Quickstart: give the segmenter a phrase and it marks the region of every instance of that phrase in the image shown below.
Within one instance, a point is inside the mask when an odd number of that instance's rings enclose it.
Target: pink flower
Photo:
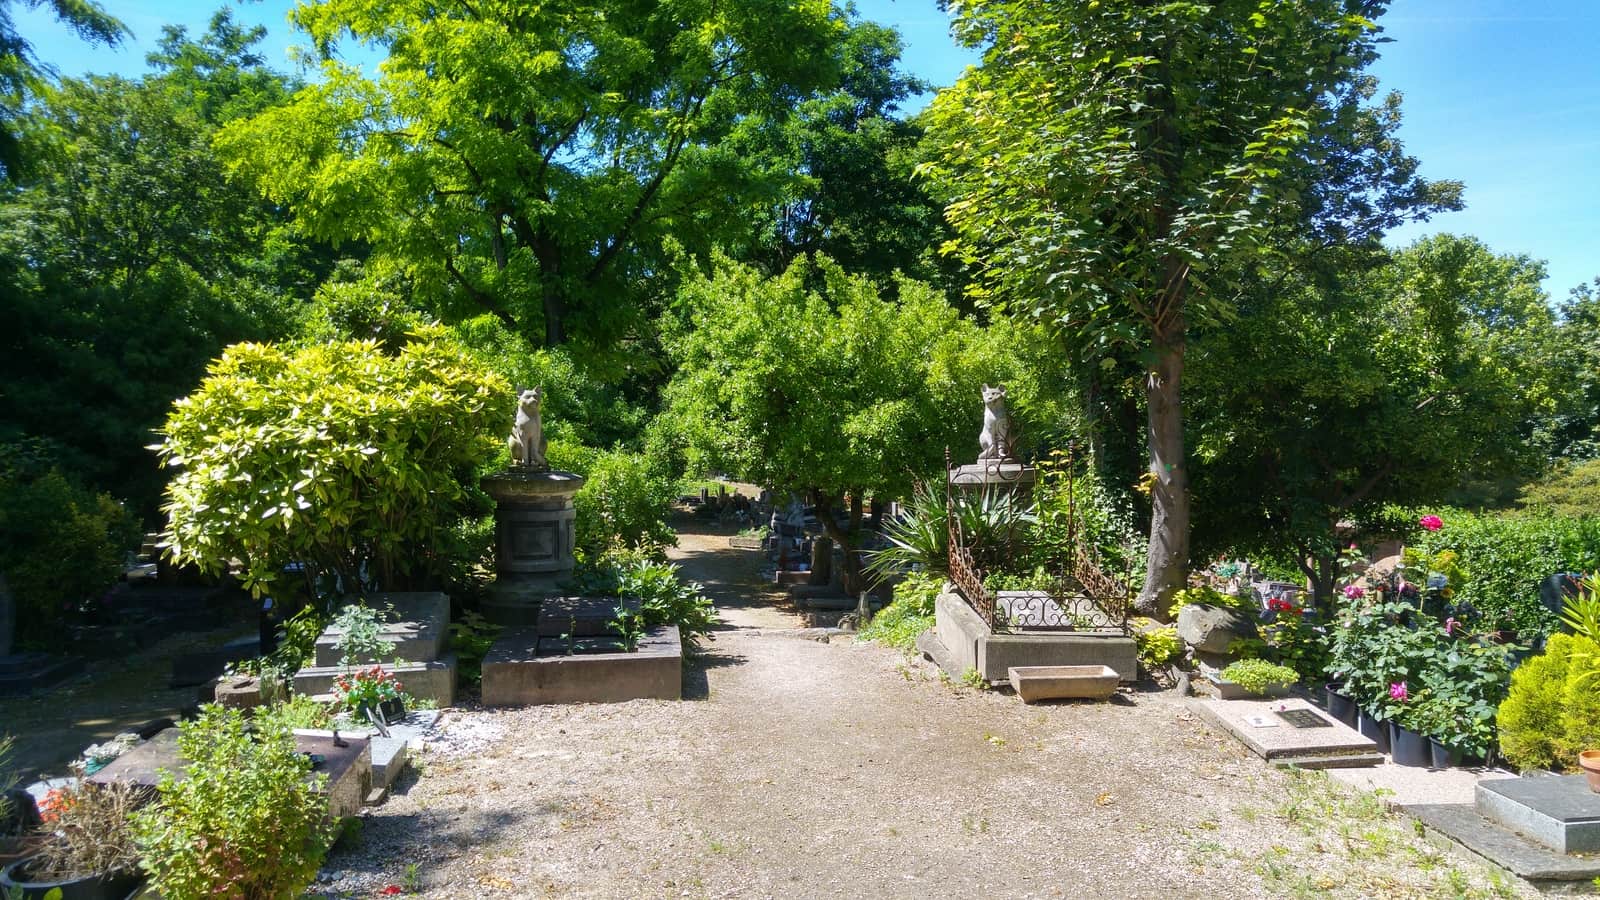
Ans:
[[[1363,598],[1366,592],[1364,588],[1356,585],[1348,585],[1343,590],[1344,595],[1349,599],[1353,600]]]
[[[1443,521],[1439,516],[1430,514],[1419,517],[1418,524],[1425,529],[1431,532],[1435,532],[1441,529],[1443,525]]]
[[[1390,695],[1392,699],[1402,702],[1408,700],[1408,692],[1406,683],[1404,681],[1390,684]]]
[[[1444,624],[1444,629],[1447,635],[1453,634],[1454,630],[1460,627],[1460,623],[1453,617],[1448,617]]]

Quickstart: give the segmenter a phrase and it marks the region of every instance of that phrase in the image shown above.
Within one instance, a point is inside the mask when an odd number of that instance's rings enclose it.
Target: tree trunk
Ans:
[[[564,343],[564,325],[563,321],[565,304],[558,290],[551,286],[546,286],[543,292],[544,342],[545,347],[555,347]]]
[[[833,515],[835,504],[843,499],[841,495],[832,495],[818,491],[816,507],[818,518],[827,534],[841,547],[843,560],[841,572],[843,589],[847,596],[855,596],[866,589],[858,547],[863,515],[861,491],[853,491],[851,497],[848,524],[843,530],[839,527]]]
[[[1146,379],[1147,437],[1150,465],[1152,514],[1146,580],[1138,601],[1139,609],[1165,621],[1168,616],[1174,593],[1185,586],[1189,551],[1190,512],[1180,394],[1180,384],[1184,358],[1183,335],[1181,325],[1155,342],[1156,362]]]

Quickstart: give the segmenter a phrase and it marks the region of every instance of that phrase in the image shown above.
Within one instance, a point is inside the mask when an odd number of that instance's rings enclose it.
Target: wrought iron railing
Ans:
[[[993,632],[1057,631],[1126,632],[1131,600],[1127,577],[1119,578],[1104,571],[1097,548],[1087,547],[1078,538],[1073,460],[1070,450],[1059,477],[1067,478],[1068,526],[1066,545],[1070,548],[1057,563],[1059,568],[1048,582],[1031,590],[996,592],[985,587],[986,572],[974,553],[973,536],[966,534],[956,507],[955,490],[963,486],[980,485],[1014,491],[1024,488],[1023,468],[1016,459],[981,460],[981,474],[972,467],[951,466],[947,449],[947,489],[948,567],[952,586]],[[981,547],[983,558],[1006,557],[1015,551],[1015,541],[1004,541]]]

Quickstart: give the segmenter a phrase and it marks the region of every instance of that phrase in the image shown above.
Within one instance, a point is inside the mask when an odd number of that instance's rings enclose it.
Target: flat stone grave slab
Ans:
[[[677,626],[659,626],[642,637],[635,652],[544,655],[539,651],[541,636],[524,628],[505,631],[487,653],[482,665],[482,702],[487,707],[587,702],[600,703],[646,699],[681,700],[682,682],[682,646]]]
[[[367,598],[367,605],[388,615],[389,619],[381,624],[379,638],[393,645],[393,651],[381,660],[366,654],[357,658],[356,664],[387,663],[396,657],[411,662],[424,662],[438,659],[448,645],[449,599],[442,592],[400,592],[376,595]],[[338,645],[342,630],[331,624],[317,639],[315,647],[315,665],[319,667],[337,666],[342,662]]]
[[[325,760],[312,772],[312,776],[327,775],[324,791],[329,799],[330,815],[344,817],[358,813],[371,786],[371,748],[368,740],[360,737],[341,738],[345,746],[336,746],[331,736],[295,733],[294,739],[298,751],[320,755]],[[106,784],[121,780],[151,787],[159,785],[164,772],[170,772],[177,781],[186,778],[187,763],[179,753],[178,742],[179,728],[168,728],[123,754],[88,779],[92,783]]]
[[[1510,831],[1483,817],[1473,804],[1420,804],[1405,807],[1405,811],[1423,824],[1434,839],[1452,842],[1521,878],[1537,888],[1555,893],[1578,893],[1592,886],[1592,880],[1600,875],[1600,857],[1562,854]]]
[[[1231,700],[1211,699],[1192,701],[1191,705],[1205,717],[1240,740],[1253,752],[1267,761],[1284,764],[1291,763],[1309,768],[1374,765],[1382,761],[1374,742],[1327,715],[1302,698],[1275,700]],[[1326,727],[1298,727],[1276,714],[1283,711],[1296,718],[1302,709],[1327,723]]]
[[[570,640],[560,637],[539,637],[537,651],[538,656],[556,656],[570,653],[577,654],[623,652],[625,646],[620,638],[608,636],[576,637]]]
[[[609,623],[615,616],[615,610],[619,605],[636,612],[641,606],[637,599],[619,600],[608,598],[586,597],[555,597],[544,600],[540,607],[537,620],[537,631],[540,636],[555,637],[568,633],[578,636],[601,636],[613,633]]]
[[[1600,852],[1600,795],[1590,791],[1584,775],[1569,775],[1503,779],[1480,783],[1476,788],[1474,800],[1478,813],[1500,825],[1561,854]]]

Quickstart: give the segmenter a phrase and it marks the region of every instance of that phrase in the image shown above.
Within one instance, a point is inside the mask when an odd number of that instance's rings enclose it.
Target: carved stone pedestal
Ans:
[[[574,511],[572,499],[586,479],[574,473],[520,468],[508,469],[485,478],[481,487],[496,500],[496,578],[482,607],[485,617],[501,625],[536,625],[543,599],[560,594],[558,584],[574,569]]]

